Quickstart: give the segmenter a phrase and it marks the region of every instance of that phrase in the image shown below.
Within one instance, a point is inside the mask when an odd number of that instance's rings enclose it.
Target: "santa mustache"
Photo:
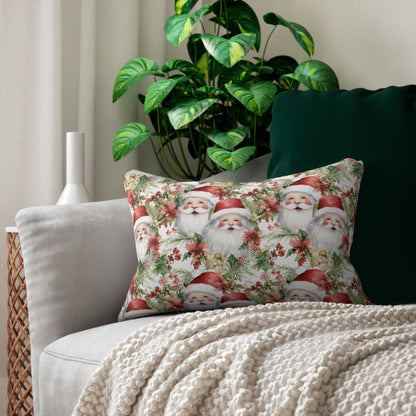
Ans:
[[[218,226],[219,230],[227,231],[228,230],[240,230],[246,227],[243,226],[245,225],[229,224],[225,224],[221,226],[220,225]]]
[[[194,213],[203,214],[207,212],[208,212],[209,209],[205,209],[200,207],[195,208],[189,207],[190,208],[182,207],[180,209],[181,213],[186,214],[192,214]]]
[[[301,203],[295,204],[297,203],[293,203],[289,204],[284,204],[284,208],[289,210],[293,210],[298,209],[307,210],[312,208],[312,205],[310,205],[305,203]]]
[[[320,221],[320,226],[323,228],[328,229],[334,231],[342,232],[344,228],[343,226],[335,225],[330,223],[326,224],[323,224],[323,220]]]

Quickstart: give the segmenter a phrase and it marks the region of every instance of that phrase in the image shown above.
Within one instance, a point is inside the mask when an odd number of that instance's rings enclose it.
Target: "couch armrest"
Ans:
[[[31,341],[32,376],[35,399],[37,401],[38,368],[39,356],[46,345],[63,336],[81,330],[116,321],[129,284],[137,266],[137,261],[131,217],[127,199],[81,204],[26,208],[17,213],[16,222],[20,238],[24,262],[29,308],[29,325]]]

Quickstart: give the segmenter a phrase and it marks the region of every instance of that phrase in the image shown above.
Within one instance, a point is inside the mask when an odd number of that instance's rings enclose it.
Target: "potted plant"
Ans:
[[[300,46],[311,59],[314,52],[314,44],[311,34],[300,24],[288,21],[273,12],[266,13],[262,20],[272,28],[261,51],[262,36],[259,21],[253,9],[243,0],[218,0],[193,11],[198,0],[175,0],[175,14],[167,19],[164,28],[168,41],[176,47],[186,39],[189,60],[177,59],[171,60],[160,67],[151,59],[140,57],[132,60],[123,66],[116,78],[113,93],[113,102],[117,101],[131,86],[144,77],[153,76],[155,81],[148,87],[145,95],[139,95],[139,99],[144,106],[144,111],[150,118],[153,130],[140,123],[128,123],[116,133],[113,143],[113,160],[119,160],[145,140],[150,139],[159,164],[168,176],[196,180],[224,169],[235,170],[251,158],[257,157],[269,151],[269,127],[271,120],[271,107],[276,93],[282,90],[298,88],[300,83],[310,89],[324,90],[339,88],[337,78],[333,70],[324,62],[312,59],[299,63],[291,57],[282,55],[266,58],[266,52],[272,35],[279,26],[290,31]],[[252,51],[260,55],[250,59],[246,56]],[[191,166],[188,155],[197,160]],[[207,27],[212,29],[210,34]]]

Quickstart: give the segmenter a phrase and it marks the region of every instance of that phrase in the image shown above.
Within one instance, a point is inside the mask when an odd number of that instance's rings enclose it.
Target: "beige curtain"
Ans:
[[[6,305],[7,299],[5,226],[14,226],[14,217],[19,209],[30,206],[55,204],[65,184],[65,131],[84,131],[86,135],[86,185],[94,200],[123,197],[121,178],[127,169],[138,168],[146,170],[150,159],[136,152],[115,164],[112,159],[111,145],[114,134],[124,123],[137,120],[137,91],[131,91],[116,104],[112,104],[112,86],[118,71],[125,62],[138,56],[151,57],[160,64],[166,61],[163,28],[166,17],[173,12],[173,1],[162,0],[147,0],[0,0],[0,228],[0,366],[0,414],[5,413],[6,405]]]

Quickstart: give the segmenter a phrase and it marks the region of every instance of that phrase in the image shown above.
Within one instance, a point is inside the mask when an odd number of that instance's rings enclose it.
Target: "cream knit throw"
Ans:
[[[116,347],[92,376],[81,397],[73,415],[196,416],[209,415],[220,416],[289,415],[318,416],[387,415],[416,415],[416,305],[398,306],[374,306],[344,305],[313,302],[309,303],[285,303],[234,309],[181,314],[167,319],[153,326],[137,332]]]

